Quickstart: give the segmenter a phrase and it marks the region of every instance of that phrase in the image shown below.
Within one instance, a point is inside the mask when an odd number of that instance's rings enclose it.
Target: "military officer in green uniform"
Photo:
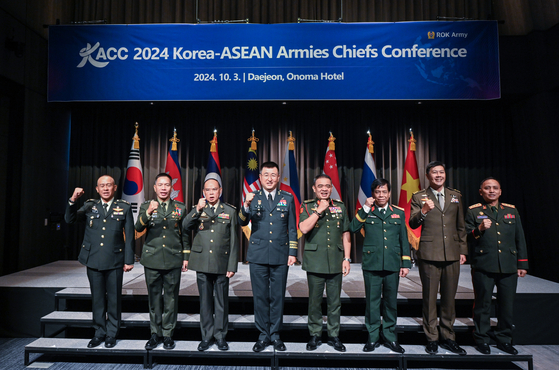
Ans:
[[[102,199],[89,199],[79,209],[75,201],[84,194],[83,188],[76,188],[72,196],[69,200],[65,215],[65,221],[70,224],[77,221],[86,222],[86,226],[83,243],[77,260],[87,267],[87,274],[90,285],[92,300],[92,314],[95,331],[94,337],[88,344],[89,348],[97,347],[105,340],[105,347],[110,348],[116,346],[116,337],[120,327],[121,315],[121,299],[123,279],[123,273],[133,269],[134,259],[134,226],[131,208],[129,203],[123,200],[115,200],[114,196],[117,186],[112,176],[101,176],[97,182],[96,190]]]
[[[350,230],[355,233],[364,230],[363,260],[362,265],[365,285],[366,301],[365,324],[369,334],[367,343],[362,350],[369,353],[380,345],[381,333],[381,327],[385,346],[396,352],[401,353],[405,352],[398,342],[395,330],[397,321],[397,298],[399,278],[407,276],[411,267],[410,252],[404,210],[399,207],[389,204],[391,190],[390,183],[384,179],[375,179],[372,184],[372,197],[368,198],[351,223]],[[382,321],[381,325],[381,292],[383,298]]]
[[[215,340],[219,350],[229,350],[228,344],[225,340],[228,329],[228,302],[229,280],[237,272],[239,247],[236,209],[232,206],[219,200],[222,193],[221,180],[212,175],[205,180],[203,191],[204,196],[193,209],[184,219],[183,223],[184,233],[190,232],[194,228],[194,237],[191,246],[187,244],[187,261],[189,269],[196,271],[197,283],[200,299],[200,324],[202,336],[202,340],[197,349],[203,351],[209,348]]]
[[[170,199],[172,178],[167,173],[160,173],[155,180],[154,190],[157,196],[157,200],[146,201],[141,205],[135,227],[136,231],[140,232],[147,229],[146,236],[142,251],[141,263],[144,267],[148,296],[151,336],[145,347],[149,350],[153,349],[162,342],[165,349],[172,349],[176,346],[172,337],[177,322],[178,300],[181,276],[181,270],[186,271],[187,264],[186,257],[187,234],[182,232],[182,221],[186,214],[184,203]]]
[[[512,346],[513,306],[518,277],[523,277],[527,274],[528,262],[526,244],[520,216],[514,205],[498,202],[502,193],[500,182],[491,177],[482,181],[479,192],[483,199],[483,203],[472,205],[467,211],[465,220],[470,250],[472,277],[475,295],[474,316],[474,337],[476,344],[476,349],[483,354],[490,354],[489,338],[491,305],[493,290],[497,286],[497,310],[498,324],[494,331],[498,349],[511,354],[518,354],[517,350]]]
[[[296,262],[297,248],[297,232],[296,213],[293,196],[288,192],[276,189],[279,182],[279,166],[274,162],[266,162],[262,165],[259,177],[263,189],[255,192],[248,193],[239,213],[239,222],[241,226],[245,226],[252,220],[252,230],[249,242],[247,257],[249,264],[254,306],[255,322],[257,328],[260,332],[259,338],[253,347],[253,351],[261,353],[271,343],[276,351],[285,351],[286,347],[280,337],[280,332],[283,321],[283,310],[288,271],[288,266],[292,266]]]
[[[321,174],[314,178],[313,190],[316,195],[315,199],[304,201],[301,206],[299,228],[305,236],[305,243],[302,268],[307,272],[309,294],[308,311],[308,326],[311,338],[306,346],[307,350],[315,350],[321,345],[322,327],[322,307],[323,293],[326,285],[327,305],[327,320],[328,344],[338,351],[344,352],[347,350],[339,338],[341,307],[341,299],[342,275],[346,276],[350,271],[350,261],[351,245],[349,229],[349,220],[345,206],[340,200],[334,200],[330,198],[332,191],[332,180],[327,174]]]

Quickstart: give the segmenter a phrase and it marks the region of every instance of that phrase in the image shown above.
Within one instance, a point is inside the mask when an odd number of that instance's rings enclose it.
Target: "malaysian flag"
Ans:
[[[248,140],[251,144],[248,150],[248,154],[246,163],[244,181],[243,180],[242,202],[240,203],[244,204],[245,200],[247,194],[261,189],[261,185],[259,179],[259,166],[256,153],[257,147],[256,143],[260,140],[255,137],[253,129],[252,135]],[[244,235],[249,239],[251,234],[251,222],[246,226],[242,227]]]

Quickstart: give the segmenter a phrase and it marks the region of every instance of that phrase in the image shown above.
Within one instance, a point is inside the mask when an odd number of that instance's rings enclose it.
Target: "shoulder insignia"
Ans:
[[[391,206],[399,210],[404,211],[405,211],[404,208],[394,205]]]
[[[461,194],[461,192],[459,190],[451,188],[446,188],[450,190],[458,193]]]
[[[332,199],[333,202],[335,202],[343,204],[343,201],[342,201],[338,199]]]
[[[129,205],[131,204],[127,201],[122,199],[117,199],[117,202],[124,203]]]
[[[482,206],[482,204],[480,203],[479,203],[469,206],[469,209],[472,209],[477,208]]]
[[[303,203],[307,204],[311,203],[315,201],[315,199],[308,199],[309,200],[305,200]]]
[[[236,209],[236,207],[226,202],[221,202],[224,204],[234,209],[235,211]]]
[[[184,202],[179,201],[175,200],[173,200],[173,202],[178,203],[180,205],[184,205]]]
[[[142,203],[143,204],[148,204],[153,200],[147,200]]]
[[[84,203],[92,202],[92,203],[96,201],[98,199],[89,199]]]
[[[294,196],[290,193],[286,191],[284,191],[278,190],[278,193],[276,194],[280,194],[284,196],[288,196],[292,197]]]
[[[510,204],[506,203],[501,203],[502,205],[508,207],[512,208],[516,208],[515,205]]]
[[[425,192],[426,189],[423,189],[419,190],[413,193],[413,195],[414,195],[421,192]]]

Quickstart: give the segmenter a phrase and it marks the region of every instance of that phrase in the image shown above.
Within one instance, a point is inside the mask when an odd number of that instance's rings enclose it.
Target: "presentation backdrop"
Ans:
[[[255,24],[195,24],[103,25],[65,25],[49,27],[49,72],[48,101],[139,101],[260,100],[365,100],[496,99],[500,97],[498,30],[496,21],[458,21],[448,22],[355,23]]]

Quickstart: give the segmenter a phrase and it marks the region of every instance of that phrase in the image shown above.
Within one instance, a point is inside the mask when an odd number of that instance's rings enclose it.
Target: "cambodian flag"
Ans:
[[[294,140],[290,131],[290,136],[288,140],[288,145],[283,165],[282,178],[280,186],[280,189],[291,193],[294,197],[297,221],[298,237],[302,235],[298,228],[299,222],[299,211],[301,203],[301,199],[300,192],[299,183],[295,159],[294,154]]]
[[[136,131],[132,144],[131,150],[129,156],[125,178],[123,189],[122,199],[128,201],[131,205],[134,221],[136,223],[139,207],[145,201],[144,193],[143,172],[140,158],[139,139]]]
[[[179,201],[184,203],[181,168],[179,162],[178,155],[177,144],[179,140],[176,137],[176,132],[175,130],[174,137],[169,140],[173,142],[172,143],[169,150],[165,168],[165,173],[169,174],[172,178],[172,182],[171,199]]]
[[[222,185],[221,171],[218,151],[218,147],[217,134],[214,130],[214,136],[210,143],[211,143],[210,150],[210,155],[208,160],[207,171],[206,176],[204,181],[210,179],[216,179],[221,187]]]
[[[356,212],[361,208],[362,208],[366,201],[366,199],[372,196],[371,186],[374,180],[377,178],[376,173],[376,168],[373,156],[373,143],[371,137],[369,133],[369,137],[365,154],[363,169],[356,208]]]

